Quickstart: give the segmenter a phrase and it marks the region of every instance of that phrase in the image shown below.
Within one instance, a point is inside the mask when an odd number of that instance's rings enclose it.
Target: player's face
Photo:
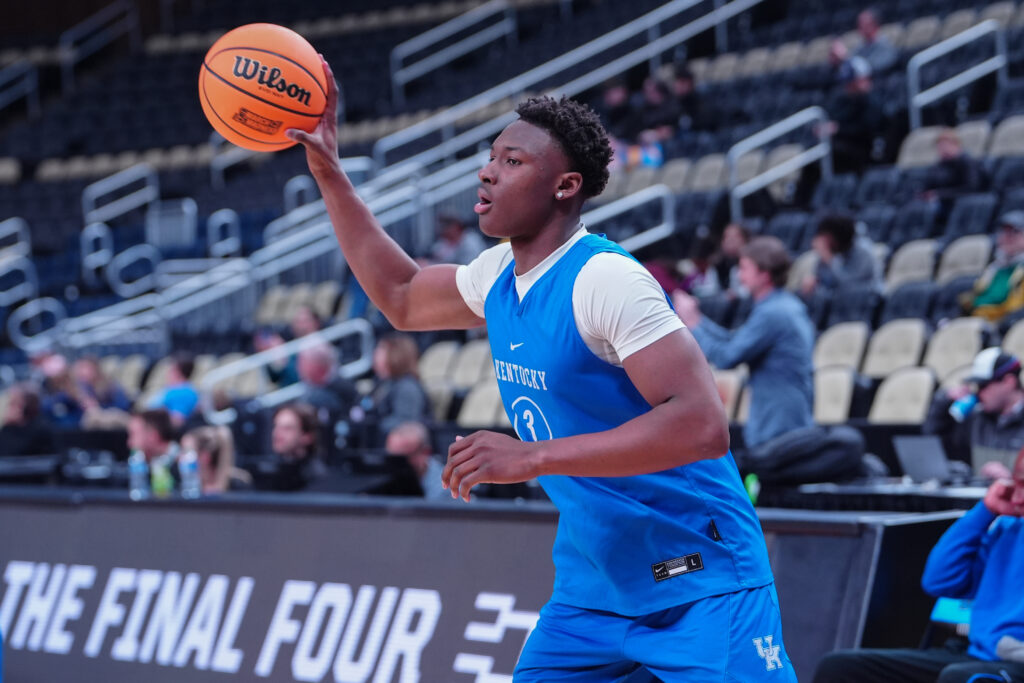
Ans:
[[[544,130],[522,121],[515,121],[503,130],[492,146],[490,160],[479,173],[480,180],[479,201],[474,208],[479,217],[480,230],[486,235],[498,238],[509,238],[531,236],[539,232],[550,219],[554,210],[560,177],[569,171],[568,161],[555,140]]]

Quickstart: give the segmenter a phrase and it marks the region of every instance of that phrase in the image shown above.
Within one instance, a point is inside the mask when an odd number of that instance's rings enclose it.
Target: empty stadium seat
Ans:
[[[870,337],[861,370],[862,375],[874,379],[882,378],[901,368],[916,366],[923,353],[927,336],[927,326],[924,320],[916,318],[909,318],[889,321],[877,329]]]
[[[936,140],[942,128],[933,126],[915,129],[905,138],[901,144],[897,162],[899,168],[904,169],[931,166],[939,161],[938,152],[936,148]]]
[[[813,208],[821,210],[829,210],[833,211],[845,209],[852,205],[857,190],[858,178],[853,174],[834,175],[831,179],[822,179],[815,189],[811,202]]]
[[[817,338],[813,353],[813,364],[815,368],[821,368],[829,366],[843,366],[855,369],[859,367],[865,350],[870,332],[869,326],[861,321],[851,321],[838,324],[827,329]]]
[[[942,253],[936,277],[936,282],[941,285],[959,277],[967,275],[978,276],[988,264],[992,253],[992,241],[987,235],[969,235],[960,238],[949,244]]]
[[[983,334],[988,324],[980,318],[962,317],[950,321],[934,333],[928,343],[922,365],[932,369],[940,381],[950,372],[961,365],[971,363],[977,354],[983,347]]]
[[[1024,358],[1024,318],[1016,322],[1009,328],[1004,336],[1000,345],[1004,350],[1015,355],[1019,358]]]
[[[713,368],[712,372],[716,386],[723,403],[727,419],[732,420],[735,415],[746,377],[746,373],[739,369],[724,370]]]
[[[1003,120],[996,128],[992,135],[988,155],[996,158],[1007,156],[1024,156],[1024,115],[1016,115]]]
[[[489,341],[485,339],[478,339],[467,342],[459,351],[450,372],[450,381],[456,390],[469,389],[487,375],[489,369],[493,370]]]
[[[965,311],[962,301],[964,295],[973,290],[976,279],[976,275],[963,275],[954,278],[939,287],[935,297],[931,314],[931,319],[937,323],[965,315]]]
[[[797,252],[804,243],[809,226],[810,215],[799,211],[788,211],[776,214],[769,221],[764,230],[764,234],[779,238],[790,252]]]
[[[934,237],[938,207],[935,203],[918,200],[912,200],[898,208],[891,223],[887,240],[895,250],[912,241]]]
[[[944,233],[945,239],[950,240],[966,235],[980,234],[989,231],[995,213],[997,202],[996,196],[991,193],[976,193],[959,197],[955,201],[949,216]]]
[[[829,366],[817,368],[814,374],[814,419],[817,424],[830,425],[845,423],[849,417],[855,383],[856,372],[853,368],[846,366]]]
[[[928,239],[919,239],[907,243],[900,247],[893,255],[891,259],[885,281],[886,289],[891,291],[903,284],[910,282],[930,280],[935,267],[935,260],[936,244],[934,240]]]
[[[460,427],[471,429],[489,428],[495,426],[497,421],[497,413],[502,405],[501,397],[497,384],[493,382],[487,382],[473,386],[463,402],[456,419],[456,424]]]
[[[922,367],[909,367],[892,372],[883,380],[876,393],[868,415],[868,422],[874,424],[922,424],[927,414],[935,387],[935,377],[931,369]]]
[[[727,166],[724,154],[710,154],[699,159],[696,163],[690,177],[690,191],[696,193],[706,192],[719,189],[725,186],[727,182]]]
[[[879,322],[882,324],[902,318],[913,318],[930,319],[932,305],[937,293],[937,288],[935,284],[929,281],[907,282],[889,293],[883,306]]]
[[[843,322],[854,321],[861,321],[872,328],[881,300],[881,295],[873,285],[841,285],[839,289],[833,293],[827,320],[830,327]]]

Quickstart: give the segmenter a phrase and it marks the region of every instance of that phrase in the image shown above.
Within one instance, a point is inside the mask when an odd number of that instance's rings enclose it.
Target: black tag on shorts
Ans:
[[[704,569],[704,567],[700,553],[695,553],[653,564],[652,569],[655,581],[659,582],[684,574],[690,573]]]

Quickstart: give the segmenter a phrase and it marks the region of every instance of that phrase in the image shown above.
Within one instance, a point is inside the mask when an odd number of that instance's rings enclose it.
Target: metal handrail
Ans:
[[[1008,81],[1008,63],[1006,37],[999,23],[994,18],[979,23],[953,36],[914,55],[907,64],[908,109],[911,130],[921,127],[921,111],[924,107],[989,74],[995,72],[1001,87]],[[923,66],[965,45],[989,35],[995,36],[996,55],[959,73],[923,91],[921,90],[920,75]]]
[[[540,83],[596,55],[622,43],[695,6],[703,0],[674,0],[665,5],[572,50],[555,59],[527,71],[503,83],[493,87],[439,113],[398,132],[383,137],[374,144],[373,157],[379,168],[386,167],[386,153],[431,134],[444,131],[454,126],[458,121],[508,97],[515,96]]]
[[[494,102],[518,93],[567,69],[593,54],[604,51],[705,0],[675,0],[650,13],[557,58],[410,127],[381,139],[374,145],[374,159],[380,167],[387,152],[453,125],[459,120]],[[661,37],[648,41],[645,45],[594,70],[559,86],[548,88],[547,93],[573,96],[599,85],[609,78],[623,73],[633,67],[659,57],[663,53],[759,4],[764,0],[734,0]],[[515,115],[509,112],[455,136],[435,147],[407,158],[403,163],[426,166],[448,158],[460,150],[472,147],[488,140],[514,119]]]
[[[17,347],[28,352],[51,347],[51,342],[46,332],[39,333],[34,335],[26,335],[21,328],[24,323],[45,313],[50,313],[54,316],[56,328],[59,328],[66,317],[66,311],[64,305],[54,298],[47,297],[32,300],[12,312],[7,321],[7,328],[8,336]]]
[[[23,277],[22,282],[0,290],[0,307],[7,307],[22,300],[31,300],[38,296],[39,287],[36,268],[34,263],[27,255],[11,255],[0,259],[0,278],[9,274],[21,273]]]
[[[795,113],[776,123],[734,144],[726,154],[729,173],[729,189],[730,211],[733,220],[740,220],[742,216],[742,198],[805,166],[820,161],[822,178],[829,179],[832,175],[832,144],[827,125],[829,117],[826,111],[818,106],[812,106]],[[767,144],[801,127],[813,123],[820,124],[818,133],[822,139],[819,143],[796,156],[765,171],[742,183],[738,183],[737,172],[738,161],[742,156]]]
[[[37,116],[40,110],[39,95],[38,69],[33,63],[27,60],[20,60],[0,70],[0,111],[23,97],[26,99],[29,114],[33,117]]]
[[[11,256],[29,256],[31,252],[31,235],[28,223],[22,217],[13,217],[0,222],[0,258]],[[13,243],[4,246],[4,241],[11,237],[15,238]]]
[[[86,223],[105,222],[153,202],[159,199],[159,176],[151,166],[145,163],[140,163],[86,186],[82,193],[82,211]],[[102,197],[140,181],[144,181],[144,187],[99,207],[98,200]]]
[[[498,39],[512,37],[513,42],[518,28],[515,9],[505,0],[492,0],[397,45],[390,53],[390,67],[393,103],[404,106],[404,88],[410,82],[448,64],[453,60]],[[502,20],[407,66],[402,66],[403,60],[498,14],[504,15]]]
[[[620,241],[620,246],[631,252],[667,237],[675,231],[675,197],[671,189],[662,184],[656,184],[642,189],[636,192],[595,208],[582,214],[581,221],[590,229],[611,218],[658,199],[662,208],[662,221],[656,226]]]
[[[372,366],[372,359],[375,337],[372,325],[363,318],[352,318],[324,329],[216,368],[207,373],[200,383],[200,391],[208,396],[217,384],[251,371],[264,368],[273,362],[287,358],[312,347],[334,342],[346,336],[356,335],[360,337],[360,357],[337,368],[340,376],[351,379],[368,371]],[[305,387],[299,385],[268,393],[263,393],[257,400],[262,408],[269,408],[297,398],[305,391]],[[203,401],[204,417],[212,424],[226,424],[235,420],[237,413],[231,408],[219,411],[214,410],[210,401]],[[263,381],[268,382],[264,372]]]
[[[62,90],[67,95],[74,87],[74,68],[77,64],[105,47],[123,35],[130,34],[132,49],[137,51],[140,46],[141,36],[138,12],[134,4],[125,0],[119,0],[100,10],[91,16],[61,34],[58,43],[62,74]]]

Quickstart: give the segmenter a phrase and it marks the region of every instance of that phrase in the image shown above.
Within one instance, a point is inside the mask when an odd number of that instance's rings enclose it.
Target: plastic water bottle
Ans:
[[[188,499],[194,499],[200,497],[201,493],[201,486],[198,463],[198,458],[196,452],[191,450],[183,453],[178,460],[178,464],[180,477],[181,497]]]
[[[949,413],[957,422],[962,423],[970,414],[978,403],[978,397],[974,394],[968,394],[953,402],[949,409]]]
[[[130,498],[135,501],[142,500],[149,497],[150,493],[149,470],[145,457],[140,451],[133,451],[130,456],[128,461]]]

